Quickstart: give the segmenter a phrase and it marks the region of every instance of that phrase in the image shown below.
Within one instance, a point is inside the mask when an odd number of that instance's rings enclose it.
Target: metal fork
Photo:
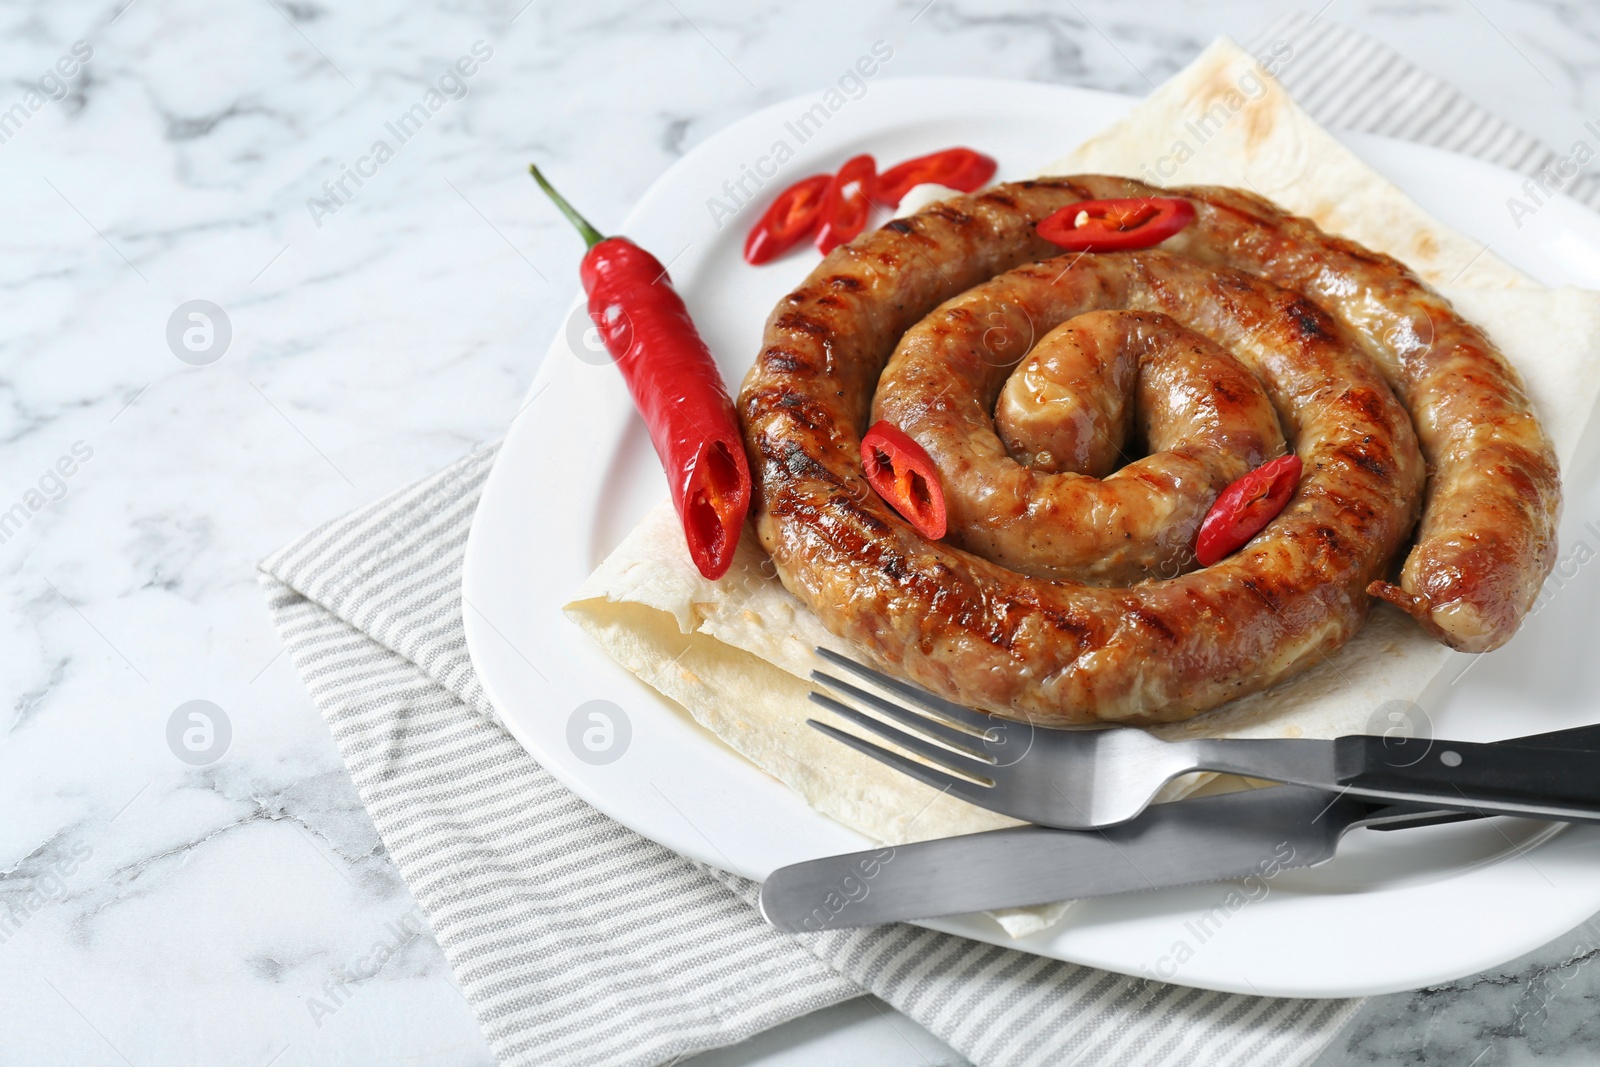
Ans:
[[[1600,756],[1502,742],[1496,745],[1355,735],[1336,739],[1202,739],[1166,742],[1138,728],[1056,729],[1003,720],[969,709],[822,647],[819,656],[898,699],[891,699],[817,670],[811,679],[884,718],[879,718],[816,690],[810,700],[918,758],[914,759],[813,719],[809,726],[913,778],[975,804],[1040,825],[1066,829],[1088,829],[1124,823],[1142,813],[1165,782],[1194,770],[1228,773],[1376,799],[1430,803],[1449,810],[1600,822]]]

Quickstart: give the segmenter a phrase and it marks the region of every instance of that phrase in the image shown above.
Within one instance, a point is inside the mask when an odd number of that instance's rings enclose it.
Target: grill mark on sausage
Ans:
[[[1300,339],[1306,341],[1331,341],[1335,339],[1335,328],[1327,314],[1310,301],[1302,297],[1291,302],[1285,309],[1287,320],[1297,331]]]
[[[833,412],[827,405],[817,402],[804,394],[795,391],[778,389],[763,391],[757,402],[782,410],[790,419],[809,430],[830,430],[835,424]]]
[[[1373,389],[1352,388],[1345,391],[1341,399],[1344,405],[1354,410],[1366,423],[1377,423],[1381,421],[1386,404],[1385,398]]]
[[[1310,533],[1321,544],[1324,551],[1330,554],[1340,556],[1344,555],[1344,542],[1338,530],[1331,526],[1319,524],[1311,528]]]
[[[813,479],[831,486],[841,485],[843,481],[826,466],[808,453],[802,443],[778,439],[764,433],[759,439],[760,454],[765,461],[767,469],[787,476],[790,480]]]
[[[764,350],[759,358],[763,370],[785,375],[810,374],[814,373],[814,368],[805,358],[789,350],[776,346],[771,346]]]
[[[938,218],[959,227],[964,227],[974,222],[974,217],[954,206],[949,202],[939,202],[932,205],[920,214],[926,217]]]
[[[791,312],[778,317],[773,323],[774,328],[804,333],[816,337],[827,337],[832,329],[826,322],[808,315],[796,312]]]
[[[1386,478],[1389,473],[1389,467],[1380,457],[1375,454],[1376,450],[1369,445],[1350,443],[1335,448],[1331,454],[1342,459],[1351,465],[1365,471],[1380,479]]]
[[[1166,642],[1170,644],[1176,643],[1178,636],[1159,614],[1139,606],[1134,606],[1128,610],[1128,616],[1156,633]]]

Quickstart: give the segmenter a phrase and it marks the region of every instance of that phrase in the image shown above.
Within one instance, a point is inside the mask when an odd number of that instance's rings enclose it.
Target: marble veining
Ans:
[[[1138,94],[1178,69],[1219,31],[1249,39],[1278,9],[1263,0],[979,4],[976,0],[863,0],[789,5],[637,0],[328,5],[307,0],[24,0],[0,11],[0,175],[8,237],[0,247],[0,648],[7,700],[0,725],[0,1064],[489,1064],[492,1056],[269,625],[252,564],[303,530],[435,470],[503,432],[576,288],[577,242],[530,186],[522,165],[536,158],[595,221],[613,224],[673,159],[750,110],[819,88],[874,39],[894,43],[893,76],[956,73],[1067,82]],[[1451,986],[1374,999],[1322,1064],[1592,1063],[1600,1057],[1598,931],[1584,927],[1521,960]],[[1600,114],[1600,10],[1563,0],[1379,3],[1336,0],[1326,14],[1381,38],[1556,146]],[[854,1004],[704,1058],[710,1063],[959,1063],[907,1020]],[[232,339],[179,360],[168,331],[176,308],[196,299],[222,308]],[[173,717],[193,700],[211,701],[207,722]],[[421,102],[427,119],[391,132]]]

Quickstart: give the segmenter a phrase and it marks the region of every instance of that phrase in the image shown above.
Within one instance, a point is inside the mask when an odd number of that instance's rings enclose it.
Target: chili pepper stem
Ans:
[[[563,214],[573,223],[590,249],[606,238],[568,203],[565,199],[543,176],[536,165],[530,164],[529,169],[532,177]]]

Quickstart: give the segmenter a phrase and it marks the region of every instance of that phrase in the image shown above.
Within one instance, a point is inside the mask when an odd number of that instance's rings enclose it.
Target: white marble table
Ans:
[[[1138,93],[1178,68],[1218,31],[1246,38],[1273,14],[1267,2],[1015,4],[874,0],[786,6],[672,2],[323,5],[315,0],[70,0],[10,5],[1,17],[0,184],[5,204],[0,341],[0,594],[6,608],[1,669],[9,696],[0,724],[0,1064],[487,1064],[492,1058],[271,628],[252,574],[254,561],[304,529],[430,472],[502,432],[575,288],[576,242],[531,187],[520,164],[537,157],[596,220],[615,220],[676,155],[748,110],[819,86],[873,38],[893,40],[897,75],[950,72],[1062,81]],[[1600,12],[1550,0],[1479,0],[1474,4],[1334,3],[1327,14],[1378,36],[1557,146],[1600,112]],[[1600,969],[1568,957],[1600,937],[1581,931],[1526,959],[1441,989],[1374,1000],[1323,1063],[1595,1063]],[[959,1063],[912,1023],[861,1000],[697,1061],[706,1064]],[[381,163],[368,146],[462,59],[440,108]],[[168,344],[169,319],[189,300],[223,308],[232,338],[194,336],[187,363]],[[168,729],[177,708],[195,699],[214,703],[212,736]]]

